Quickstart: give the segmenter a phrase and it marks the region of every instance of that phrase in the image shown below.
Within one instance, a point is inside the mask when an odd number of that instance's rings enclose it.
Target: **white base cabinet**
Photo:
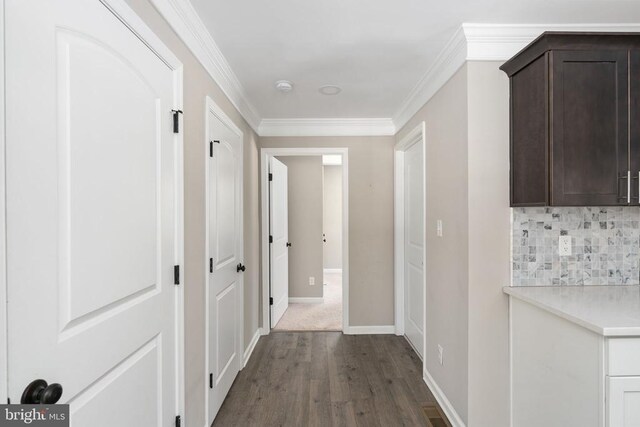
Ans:
[[[607,426],[612,427],[640,427],[640,376],[635,376],[631,377],[607,377]]]

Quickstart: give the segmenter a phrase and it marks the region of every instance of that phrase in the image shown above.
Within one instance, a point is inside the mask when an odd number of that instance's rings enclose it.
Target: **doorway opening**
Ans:
[[[288,241],[285,246],[288,258],[288,305],[281,317],[275,319],[273,329],[281,331],[342,331],[342,165],[341,155],[326,155],[324,156],[276,156],[274,161],[279,161],[286,167],[287,183],[287,223]],[[279,196],[273,194],[279,190],[272,187],[270,202],[276,204]],[[273,231],[281,220],[272,217]],[[271,215],[278,215],[280,211],[272,206]],[[279,267],[272,257],[272,271]],[[274,233],[274,245],[278,244],[278,233]],[[276,287],[272,276],[272,295]],[[280,166],[280,173],[285,173],[285,169]],[[284,280],[285,275],[280,275],[280,280]]]
[[[262,247],[263,335],[272,331],[343,331],[348,324],[348,170],[347,149],[275,148],[262,150]]]

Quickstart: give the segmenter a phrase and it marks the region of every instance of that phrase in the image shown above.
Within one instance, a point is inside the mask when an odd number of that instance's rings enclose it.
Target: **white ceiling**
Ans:
[[[453,0],[437,2],[430,0],[190,0],[241,84],[248,99],[261,118],[384,118],[393,116],[435,60],[438,54],[463,22],[486,23],[534,23],[538,24],[579,23],[640,23],[640,0]],[[274,82],[281,79],[292,80],[295,89],[286,95],[275,90]],[[329,84],[341,86],[342,92],[335,96],[320,95],[318,87]]]

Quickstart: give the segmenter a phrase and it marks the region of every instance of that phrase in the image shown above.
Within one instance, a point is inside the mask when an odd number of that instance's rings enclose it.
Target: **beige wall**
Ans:
[[[421,122],[426,121],[426,168],[425,172],[426,186],[426,264],[425,273],[427,286],[426,293],[426,356],[427,369],[466,423],[467,418],[468,326],[468,232],[467,109],[467,67],[465,66],[421,109],[397,135],[398,141]],[[443,220],[443,238],[436,237],[436,223],[438,219]],[[444,365],[438,363],[438,344],[444,348]]]
[[[349,151],[349,264],[349,294],[350,326],[368,326],[393,325],[394,321],[393,303],[394,299],[393,290],[393,153],[394,137],[264,137],[259,139],[261,147],[269,148],[284,147],[346,147]]]
[[[497,68],[502,64],[494,62],[468,62],[469,138],[469,230],[469,426],[488,426],[502,427],[509,425],[509,372],[508,299],[501,287],[509,285],[510,275],[509,145],[509,84],[507,76]]]
[[[181,61],[184,67],[184,108],[185,234],[185,314],[186,418],[189,426],[201,426],[205,425],[204,412],[204,394],[206,375],[204,371],[205,331],[205,239],[205,181],[204,160],[206,155],[205,138],[205,96],[210,96],[225,112],[244,133],[244,263],[248,269],[244,275],[245,318],[244,339],[246,346],[258,328],[258,277],[259,272],[258,231],[258,162],[257,137],[205,70],[148,0],[127,0],[130,5]]]
[[[342,269],[342,166],[334,165],[328,165],[323,167],[324,173],[324,184],[323,188],[324,196],[324,204],[323,231],[326,236],[326,241],[323,252],[323,267],[326,269]]]
[[[427,369],[468,427],[501,427],[509,425],[509,382],[508,305],[501,288],[509,284],[509,254],[510,212],[508,196],[509,143],[508,80],[495,62],[467,62],[411,120],[397,135],[398,140],[422,121],[426,121],[426,233],[427,237],[426,300]],[[435,232],[436,219],[443,219],[443,238],[437,238]],[[444,366],[438,365],[437,344],[444,346]]]
[[[323,269],[322,265],[323,251],[322,235],[323,219],[323,197],[322,156],[285,156],[277,158],[287,166],[288,182],[288,236],[292,246],[289,250],[289,297],[323,297]],[[309,286],[309,277],[315,277],[315,285]]]

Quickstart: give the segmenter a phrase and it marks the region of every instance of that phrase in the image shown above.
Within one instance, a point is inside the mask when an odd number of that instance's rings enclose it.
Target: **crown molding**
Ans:
[[[545,31],[619,32],[640,32],[640,24],[485,24],[463,23],[445,46],[432,66],[408,95],[392,119],[398,131],[414,116],[467,61],[507,61]]]
[[[591,32],[640,32],[640,24],[482,24],[464,23],[462,27],[467,43],[467,61],[505,61],[509,59],[525,47],[532,41],[546,31],[553,31],[564,32],[568,31]]]
[[[330,118],[324,119],[312,118],[304,119],[263,119],[259,127],[259,136],[392,136],[397,132],[393,122],[391,118]]]
[[[259,136],[361,136],[394,135],[426,104],[467,61],[505,61],[515,55],[544,31],[628,32],[640,32],[640,24],[483,24],[463,23],[437,57],[434,63],[405,98],[393,118],[297,119],[262,119],[250,101],[248,95],[189,0],[151,0],[152,3],[204,67],[241,115]]]
[[[393,117],[394,126],[399,130],[412,118],[465,63],[467,55],[467,43],[463,28],[464,27],[460,27],[451,38],[437,57],[434,63],[418,82],[403,102],[397,112]]]
[[[395,128],[391,119],[281,119],[262,119],[250,101],[245,90],[189,0],[151,0],[152,3],[211,76],[241,115],[259,136],[356,136],[395,135]]]
[[[261,118],[249,100],[246,92],[213,38],[195,10],[189,0],[151,0],[152,3],[203,66],[238,111],[252,128],[257,132]]]

